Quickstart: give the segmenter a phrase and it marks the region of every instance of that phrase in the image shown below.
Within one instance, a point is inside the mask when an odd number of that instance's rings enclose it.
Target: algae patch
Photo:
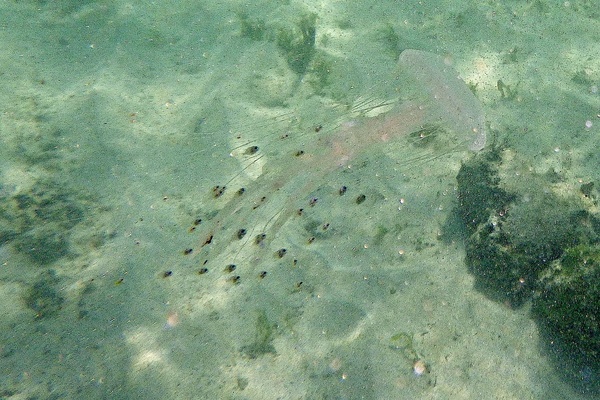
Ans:
[[[36,318],[41,318],[51,316],[55,314],[61,309],[64,299],[58,292],[56,288],[59,282],[58,278],[53,270],[48,270],[43,272],[35,283],[29,289],[24,299],[27,306],[36,313]]]
[[[251,344],[243,346],[240,350],[244,355],[251,359],[254,359],[266,354],[276,354],[276,351],[272,343],[277,326],[269,321],[265,311],[261,310],[258,314],[256,321],[256,328],[254,340]]]

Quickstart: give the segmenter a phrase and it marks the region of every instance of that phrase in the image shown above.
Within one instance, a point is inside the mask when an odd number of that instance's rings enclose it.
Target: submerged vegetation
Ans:
[[[54,315],[61,309],[64,299],[58,292],[57,287],[59,280],[54,271],[55,270],[49,270],[42,272],[37,281],[31,286],[24,299],[27,306],[35,312],[36,318],[42,318]]]
[[[576,345],[577,349],[596,361],[600,361],[600,245],[579,245],[566,250],[561,258],[553,263],[541,280],[542,287],[533,303],[533,310],[536,316],[546,324],[550,330],[556,333],[570,346]]]
[[[593,376],[600,376],[600,219],[595,209],[593,183],[584,183],[578,191],[564,191],[560,176],[554,171],[536,173],[513,153],[504,149],[493,149],[474,158],[463,165],[457,177],[459,188],[459,212],[469,233],[466,246],[468,267],[475,277],[476,287],[490,297],[513,307],[519,307],[527,302],[532,302],[533,316],[540,325],[546,329],[549,343],[560,344],[574,365],[563,370],[570,371],[573,379],[585,365]]]
[[[294,26],[271,27],[266,24],[264,20],[259,18],[255,19],[250,18],[246,13],[239,13],[238,17],[240,21],[241,29],[240,33],[242,37],[246,37],[256,41],[260,41],[265,40],[274,42],[281,53],[285,58],[290,69],[298,75],[304,75],[306,72],[315,54],[316,30],[316,22],[317,16],[313,13],[307,13],[301,16]]]
[[[39,181],[28,190],[20,191],[5,197],[0,210],[0,221],[3,225],[0,229],[0,244],[12,244],[15,250],[28,255],[37,265],[45,265],[56,261],[70,253],[70,231],[85,218],[85,199],[78,198],[74,193],[69,192],[57,182],[47,180]]]
[[[276,43],[279,49],[285,57],[290,68],[299,75],[303,75],[306,71],[315,53],[316,21],[316,14],[309,13],[303,16],[299,21],[296,27],[289,29],[282,28],[278,30]]]
[[[276,325],[270,322],[264,310],[259,310],[256,320],[256,330],[253,342],[248,345],[246,345],[241,348],[241,352],[250,359],[254,359],[266,354],[276,354],[276,351],[272,343],[276,329]]]

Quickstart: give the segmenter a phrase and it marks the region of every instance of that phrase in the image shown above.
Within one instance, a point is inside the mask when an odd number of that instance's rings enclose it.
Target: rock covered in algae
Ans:
[[[565,190],[565,184],[554,171],[537,172],[509,150],[494,149],[478,155],[463,165],[457,177],[459,192],[459,213],[469,232],[466,247],[468,267],[475,277],[477,287],[490,297],[514,306],[519,306],[532,297],[533,293],[538,287],[540,277],[553,261],[559,259],[566,249],[582,244],[597,242],[600,229],[600,221],[589,208],[580,192],[575,190]]]
[[[598,194],[592,182],[570,185],[574,179],[565,179],[553,171],[538,171],[511,151],[496,148],[479,154],[462,166],[457,177],[459,190],[459,213],[468,232],[466,247],[466,260],[478,288],[488,296],[516,308],[528,301],[532,301],[532,315],[542,330],[542,340],[556,364],[558,372],[571,383],[587,392],[600,392],[600,217],[598,213]]]
[[[544,341],[551,352],[552,359],[564,378],[580,390],[590,393],[600,393],[600,244],[580,245],[567,249],[559,260],[554,261],[541,278],[533,303],[532,311],[546,337]],[[564,352],[568,357],[560,357]]]
[[[567,249],[561,258],[552,263],[540,281],[540,287],[533,303],[533,311],[536,316],[543,321],[552,332],[558,333],[567,344],[575,346],[579,351],[600,361],[600,244],[594,245],[580,245]]]

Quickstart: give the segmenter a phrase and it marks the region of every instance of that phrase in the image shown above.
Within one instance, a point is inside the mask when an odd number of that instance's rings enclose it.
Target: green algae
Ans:
[[[316,14],[309,13],[302,16],[295,27],[291,29],[281,29],[277,32],[276,41],[277,46],[285,57],[290,69],[299,75],[303,75],[306,71],[315,53],[316,25]]]
[[[254,359],[266,354],[276,354],[276,351],[272,343],[276,329],[276,325],[270,322],[264,310],[259,310],[256,320],[256,328],[254,340],[251,344],[243,346],[240,350],[246,356],[251,359]]]
[[[535,316],[555,334],[559,336],[567,345],[584,354],[589,358],[599,359],[600,355],[600,245],[579,245],[566,250],[561,259],[557,260],[541,280],[542,284],[538,294],[534,300],[532,309]]]
[[[499,148],[463,164],[457,178],[458,183],[459,213],[470,235],[467,241],[467,265],[476,278],[476,286],[489,296],[500,301],[507,301],[513,306],[520,306],[530,299],[539,285],[538,281],[553,261],[559,259],[567,249],[582,244],[598,242],[600,230],[597,218],[586,210],[578,194],[564,195],[548,189],[556,179],[553,175],[527,172],[527,168],[514,171],[501,163],[505,155]]]
[[[61,309],[64,299],[59,293],[56,288],[59,282],[58,278],[53,270],[47,270],[42,273],[38,279],[29,289],[24,299],[27,306],[35,312],[36,318],[42,318],[54,315]]]
[[[290,69],[295,73],[301,76],[305,74],[315,55],[316,51],[315,45],[316,41],[316,25],[317,15],[313,13],[304,13],[295,24],[291,26],[287,25],[278,27],[270,26],[261,18],[251,18],[246,12],[241,12],[237,14],[240,22],[240,36],[256,41],[267,41],[275,43],[279,51],[285,59]]]
[[[263,40],[267,34],[267,25],[263,19],[253,19],[249,17],[247,13],[243,12],[237,14],[240,21],[241,26],[240,31],[241,36],[257,41]]]
[[[58,182],[46,180],[42,180],[35,183],[29,190],[17,193],[7,198],[0,208],[0,221],[2,225],[1,242],[11,243],[17,251],[27,254],[33,261],[41,265],[46,265],[70,254],[70,246],[69,231],[82,221],[86,213],[85,209],[82,204],[83,199],[79,199],[75,194],[60,186]]]
[[[406,332],[402,331],[393,335],[390,339],[390,348],[400,352],[403,358],[411,362],[413,362],[422,358],[421,354],[415,349],[414,343],[413,336]]]

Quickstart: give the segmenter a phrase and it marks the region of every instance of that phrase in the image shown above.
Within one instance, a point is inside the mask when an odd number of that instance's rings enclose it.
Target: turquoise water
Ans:
[[[6,398],[238,398],[259,399],[516,398],[539,399],[591,398],[578,387],[568,384],[543,350],[544,340],[526,307],[515,310],[479,294],[464,263],[463,237],[452,212],[456,204],[456,175],[462,162],[475,154],[449,129],[435,133],[433,144],[405,132],[362,139],[381,115],[399,116],[400,126],[414,123],[411,105],[431,107],[419,83],[399,69],[397,58],[403,49],[419,49],[438,55],[459,74],[483,106],[489,146],[501,142],[538,173],[553,168],[564,176],[564,191],[596,178],[600,71],[598,57],[599,14],[591,1],[469,2],[449,1],[393,2],[228,2],[19,2],[0,5],[0,49],[0,167],[0,290],[2,313],[0,351],[0,396]],[[344,132],[354,132],[359,144],[345,148]],[[228,188],[216,199],[211,189],[219,184]],[[249,231],[243,239],[234,238],[240,226]],[[268,235],[265,243],[252,243],[260,232]],[[248,190],[246,198],[235,194],[241,186]]]

